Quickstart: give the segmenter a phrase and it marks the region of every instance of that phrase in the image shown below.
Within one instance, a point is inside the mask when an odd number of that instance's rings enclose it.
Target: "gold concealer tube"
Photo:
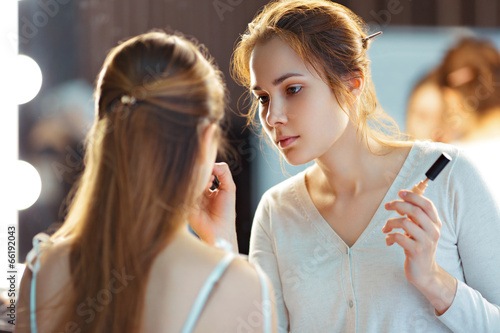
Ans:
[[[452,159],[449,155],[443,152],[435,162],[429,169],[425,174],[427,178],[421,181],[413,187],[411,191],[416,194],[423,195],[428,185],[428,180],[434,180],[440,173],[444,168]]]

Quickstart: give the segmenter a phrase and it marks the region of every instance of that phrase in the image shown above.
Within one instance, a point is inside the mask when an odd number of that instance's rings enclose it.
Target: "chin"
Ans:
[[[298,154],[294,154],[290,152],[286,154],[284,153],[281,154],[287,163],[293,166],[298,166],[306,164],[312,161],[314,158],[311,157]]]

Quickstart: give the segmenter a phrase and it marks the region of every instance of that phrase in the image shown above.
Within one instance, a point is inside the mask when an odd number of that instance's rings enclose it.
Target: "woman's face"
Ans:
[[[349,118],[339,105],[332,90],[318,75],[311,67],[306,65],[294,50],[278,37],[256,45],[252,53],[250,61],[251,81],[251,90],[259,101],[259,117],[265,132],[278,148],[288,163],[295,165],[304,164],[325,154],[335,143],[342,134],[349,122]]]

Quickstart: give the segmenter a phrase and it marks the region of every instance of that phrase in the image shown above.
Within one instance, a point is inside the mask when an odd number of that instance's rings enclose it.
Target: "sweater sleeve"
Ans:
[[[270,221],[271,217],[267,208],[267,202],[264,195],[256,211],[252,227],[250,242],[249,259],[250,262],[259,266],[268,276],[273,286],[277,312],[279,328],[280,333],[289,332],[288,314],[284,303],[282,289],[277,260],[274,248],[273,237],[270,230]]]
[[[458,155],[450,174],[449,191],[449,197],[452,213],[455,218],[455,225],[457,237],[457,246],[462,264],[465,282],[458,281],[457,289],[453,303],[445,313],[438,317],[452,332],[500,332],[500,209],[486,183],[469,159],[463,155]]]

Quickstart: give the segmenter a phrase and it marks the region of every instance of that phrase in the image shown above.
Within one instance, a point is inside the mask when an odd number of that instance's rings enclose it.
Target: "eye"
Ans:
[[[302,90],[302,86],[290,86],[292,87],[288,87],[286,90],[287,95],[293,95],[298,93]]]
[[[268,103],[269,99],[269,97],[264,95],[260,96],[257,96],[257,100],[258,99],[260,104],[264,105]]]

